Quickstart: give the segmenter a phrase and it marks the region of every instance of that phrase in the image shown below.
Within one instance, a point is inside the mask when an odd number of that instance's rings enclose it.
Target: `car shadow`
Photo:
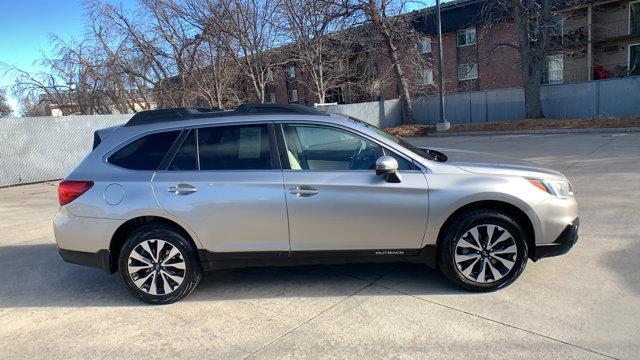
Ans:
[[[469,294],[450,284],[441,273],[420,264],[364,264],[250,268],[221,270],[206,274],[195,292],[181,301],[220,301],[262,299],[292,297],[336,297],[353,295],[363,288],[368,287],[367,294],[389,295],[397,291],[414,295],[437,294]],[[145,305],[128,293],[118,275],[110,275],[101,270],[66,263],[62,261],[54,244],[0,246],[0,271],[6,281],[0,288],[0,308],[47,307],[92,307],[135,306]]]
[[[637,272],[638,266],[638,259],[640,255],[640,251],[638,247],[634,245],[624,249],[609,251],[602,254],[600,259],[603,264],[617,275],[620,280],[620,283],[626,285],[624,286],[632,291],[637,295],[640,295],[640,277]]]

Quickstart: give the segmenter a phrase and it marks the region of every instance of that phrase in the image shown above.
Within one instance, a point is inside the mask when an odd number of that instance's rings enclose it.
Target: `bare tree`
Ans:
[[[125,75],[136,87],[145,89],[154,88],[156,101],[162,106],[184,106],[188,103],[185,92],[186,74],[192,69],[190,61],[199,42],[193,38],[189,28],[176,16],[174,4],[170,1],[159,1],[141,0],[138,8],[129,14],[122,8],[96,1],[92,2],[90,12],[93,35],[111,62],[116,71]]]
[[[286,20],[284,29],[290,44],[285,49],[288,53],[290,60],[301,68],[311,81],[311,84],[306,84],[321,103],[325,102],[331,92],[337,91],[347,83],[350,73],[350,59],[352,55],[352,41],[349,31],[344,31],[353,24],[353,17],[348,16],[344,7],[334,3],[328,3],[323,0],[282,0],[282,6]]]
[[[270,74],[276,73],[285,61],[275,49],[284,44],[284,38],[282,32],[282,13],[278,6],[280,0],[192,0],[191,4],[201,13],[200,20],[200,26],[205,37],[212,38],[217,37],[225,52],[231,56],[239,71],[248,83],[247,90],[252,93],[260,102],[266,102],[266,94],[265,90],[270,80]]]
[[[354,16],[358,18],[376,34],[380,39],[380,44],[385,51],[393,69],[402,106],[402,117],[404,123],[413,123],[414,119],[413,109],[410,96],[411,94],[403,62],[403,54],[399,44],[407,33],[411,33],[415,32],[412,25],[412,17],[401,15],[405,12],[407,2],[395,0],[339,0],[341,5],[346,9],[349,16]]]
[[[6,89],[2,88],[0,88],[0,117],[7,117],[12,115],[13,111],[11,107],[8,103],[8,100],[6,94]]]
[[[527,118],[544,118],[540,96],[540,86],[543,81],[543,76],[547,62],[547,57],[557,46],[555,29],[558,21],[556,14],[560,3],[556,0],[489,0],[485,5],[483,12],[486,23],[490,27],[508,20],[512,20],[517,32],[517,43],[504,42],[495,44],[495,47],[509,47],[517,50],[520,58],[521,66],[521,76],[524,90],[525,102],[525,114]]]

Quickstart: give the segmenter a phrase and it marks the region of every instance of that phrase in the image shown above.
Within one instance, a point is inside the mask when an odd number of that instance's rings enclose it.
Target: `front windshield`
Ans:
[[[434,160],[433,156],[427,152],[404,140],[386,132],[383,130],[375,126],[353,117],[349,116],[349,119],[353,120],[357,124],[365,127],[370,130],[374,132],[378,135],[388,140],[400,145],[417,154],[418,155],[430,160]]]

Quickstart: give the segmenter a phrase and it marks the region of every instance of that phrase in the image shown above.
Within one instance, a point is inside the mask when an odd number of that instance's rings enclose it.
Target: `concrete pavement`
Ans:
[[[345,358],[573,358],[577,359],[638,358],[640,351],[640,207],[640,133],[623,134],[584,134],[527,136],[465,137],[411,139],[418,144],[500,153],[526,159],[565,172],[574,184],[580,208],[581,223],[580,240],[570,254],[529,264],[522,277],[510,287],[492,294],[470,294],[451,286],[440,273],[419,265],[360,265],[228,270],[208,274],[193,295],[170,306],[149,306],[134,300],[126,291],[118,278],[97,270],[64,263],[57,254],[50,224],[58,204],[54,182],[0,189],[0,349],[2,358]]]

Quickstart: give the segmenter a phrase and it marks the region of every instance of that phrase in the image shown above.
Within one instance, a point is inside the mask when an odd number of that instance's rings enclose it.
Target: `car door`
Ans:
[[[421,246],[428,216],[428,192],[426,178],[411,160],[388,150],[377,143],[349,130],[331,125],[284,123],[276,130],[280,133],[281,153],[287,154],[281,158],[286,167],[283,172],[288,211],[290,239],[292,252],[342,250],[417,249]],[[375,173],[375,160],[383,154],[393,156],[398,160],[401,183],[391,183]]]
[[[216,253],[257,252],[290,252],[286,208],[283,190],[283,179],[275,145],[273,123],[257,123],[255,124],[223,125],[191,129],[165,170],[157,172],[153,180],[153,187],[159,203],[165,210],[181,219],[192,228],[208,251]]]

